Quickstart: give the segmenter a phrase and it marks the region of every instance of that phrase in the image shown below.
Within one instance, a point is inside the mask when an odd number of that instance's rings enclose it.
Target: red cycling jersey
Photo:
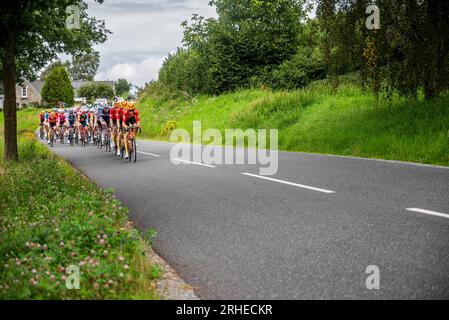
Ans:
[[[118,107],[115,107],[110,109],[110,119],[115,120],[121,120],[123,115],[123,109]]]
[[[64,124],[66,122],[66,118],[65,114],[61,113],[60,115],[59,113],[59,120],[60,124]]]
[[[57,116],[51,117],[53,116],[49,116],[48,121],[50,123],[54,124],[56,123],[58,119]]]
[[[135,118],[136,122],[140,122],[139,115],[139,114],[138,110],[134,110],[134,114],[132,115],[129,110],[124,110],[123,115],[123,122],[125,123],[130,120],[130,119]]]

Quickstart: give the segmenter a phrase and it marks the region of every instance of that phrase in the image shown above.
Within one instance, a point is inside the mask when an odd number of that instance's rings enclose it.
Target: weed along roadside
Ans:
[[[156,86],[150,86],[141,95],[138,106],[144,121],[142,132],[144,138],[168,140],[171,133],[179,129],[187,131],[189,136],[193,138],[196,121],[201,120],[202,130],[212,130],[220,132],[214,143],[225,144],[226,130],[230,128],[249,129],[277,129],[279,133],[279,150],[394,160],[449,166],[449,110],[447,106],[449,102],[449,96],[445,95],[430,101],[419,99],[411,101],[396,97],[389,100],[376,101],[375,96],[364,91],[353,78],[342,78],[340,87],[334,90],[330,81],[318,81],[305,88],[287,91],[276,91],[268,89],[242,89],[232,93],[225,93],[219,96],[204,95],[170,98]]]
[[[20,147],[20,162],[1,166],[0,177],[0,220],[0,299],[169,299],[174,297],[170,287],[183,282],[151,249],[150,244],[151,239],[141,234],[128,219],[128,211],[113,194],[111,190],[102,190],[62,159],[50,153],[47,148],[38,143],[33,133],[35,125],[36,113],[32,111],[24,111],[19,115]],[[189,290],[190,298],[195,297],[193,290]]]

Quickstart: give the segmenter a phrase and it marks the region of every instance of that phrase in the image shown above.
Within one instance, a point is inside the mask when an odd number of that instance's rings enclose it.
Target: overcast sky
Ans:
[[[208,5],[209,0],[105,0],[102,5],[89,0],[89,15],[105,20],[107,28],[113,32],[105,43],[94,48],[101,53],[101,62],[97,73],[96,80],[116,80],[120,78],[125,78],[140,87],[146,82],[156,78],[163,59],[167,54],[176,50],[181,44],[183,30],[180,25],[182,21],[187,20],[195,13],[208,17],[216,16],[215,9]]]

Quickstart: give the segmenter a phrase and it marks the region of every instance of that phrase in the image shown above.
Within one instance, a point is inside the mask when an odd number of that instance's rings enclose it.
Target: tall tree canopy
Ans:
[[[72,61],[69,66],[69,72],[71,76],[72,80],[79,81],[93,81],[96,73],[98,69],[100,62],[100,52],[95,51],[74,55]]]
[[[334,75],[361,68],[365,79],[369,82],[376,93],[383,89],[388,93],[395,91],[405,96],[416,96],[419,90],[423,90],[425,97],[429,99],[449,88],[449,1],[391,0],[379,0],[375,2],[380,10],[380,18],[381,28],[377,30],[368,30],[365,26],[366,8],[373,1],[361,0],[354,1],[342,0],[317,0],[318,4],[317,14],[323,27],[326,36],[323,45],[329,72]]]
[[[63,62],[60,60],[56,60],[48,65],[41,73],[39,76],[40,80],[41,80],[45,81],[48,75],[55,69],[59,67],[63,67],[67,69],[66,70],[69,68],[70,64],[70,62],[68,61]]]
[[[114,96],[114,90],[110,85],[103,83],[88,83],[81,86],[78,90],[78,96],[87,98],[88,100],[92,102],[96,98],[101,98],[112,99]]]
[[[15,87],[17,80],[21,78],[34,79],[37,71],[42,69],[48,62],[56,58],[59,53],[65,53],[76,55],[90,50],[94,44],[104,42],[109,32],[105,27],[105,23],[87,15],[87,4],[81,0],[1,0],[0,5],[0,74],[3,81],[5,92],[4,114],[5,160],[18,160],[17,139],[16,98]],[[76,28],[72,28],[73,24],[66,24],[71,21],[75,23]]]
[[[184,21],[183,25],[185,29],[183,42],[187,49],[193,51],[185,62],[192,67],[198,62],[194,59],[199,55],[202,66],[207,72],[202,75],[210,85],[210,91],[218,93],[247,85],[253,77],[263,75],[293,56],[297,50],[301,20],[305,18],[304,0],[243,0],[239,1],[227,0],[212,0],[211,4],[217,8],[218,19],[211,18],[207,19],[194,14],[190,24]],[[186,52],[180,51],[181,56]]]
[[[132,86],[130,82],[129,82],[125,79],[118,79],[118,80],[115,84],[116,95],[121,96],[127,94],[128,94]]]

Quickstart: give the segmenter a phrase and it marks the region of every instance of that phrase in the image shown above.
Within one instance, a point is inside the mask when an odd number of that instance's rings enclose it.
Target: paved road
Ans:
[[[173,165],[170,160],[171,143],[139,141],[139,150],[148,154],[139,154],[139,163],[131,164],[95,148],[56,146],[53,150],[81,169],[102,187],[115,189],[116,194],[131,211],[131,219],[142,229],[155,228],[158,234],[155,248],[204,299],[360,299],[449,298],[449,169],[388,162],[297,153],[279,153],[279,172],[270,180],[260,179],[258,167],[254,165],[222,165],[210,167],[195,164]],[[368,275],[364,273],[369,265],[379,266],[380,275],[380,290],[368,290],[365,285]]]

